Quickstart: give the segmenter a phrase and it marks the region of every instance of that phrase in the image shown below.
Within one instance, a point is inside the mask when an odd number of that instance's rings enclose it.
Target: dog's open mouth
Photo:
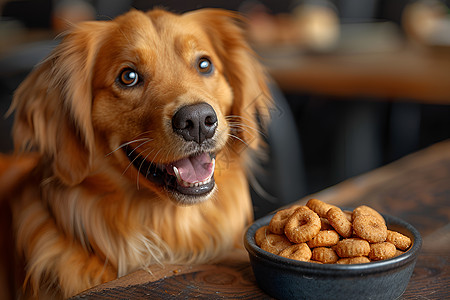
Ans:
[[[214,176],[215,162],[215,154],[204,152],[198,153],[167,164],[154,163],[148,160],[131,147],[126,147],[125,151],[128,158],[137,170],[150,181],[159,186],[164,186],[168,189],[183,194],[193,196],[201,196],[210,192],[215,186]]]

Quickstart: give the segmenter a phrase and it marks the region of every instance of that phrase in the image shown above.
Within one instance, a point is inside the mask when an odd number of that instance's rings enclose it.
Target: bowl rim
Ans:
[[[303,271],[320,272],[330,274],[345,272],[347,274],[355,273],[360,275],[366,273],[373,273],[390,270],[407,264],[416,259],[422,245],[422,239],[419,231],[407,222],[397,217],[386,214],[381,214],[385,219],[388,226],[400,227],[406,231],[402,234],[409,232],[408,236],[412,239],[412,246],[404,253],[396,257],[379,261],[373,261],[369,263],[355,264],[321,264],[299,261],[279,256],[261,249],[255,242],[254,237],[256,230],[263,226],[268,225],[272,216],[277,212],[273,212],[257,220],[247,228],[244,237],[244,246],[251,256],[270,263],[283,266],[285,268],[297,271],[301,270]],[[342,210],[352,210],[354,209],[343,207]]]

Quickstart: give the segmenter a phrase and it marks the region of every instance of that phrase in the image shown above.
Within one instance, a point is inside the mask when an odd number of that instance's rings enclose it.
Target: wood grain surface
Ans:
[[[345,181],[337,185],[299,200],[298,203],[303,204],[312,197],[341,206],[355,207],[362,204],[368,205],[382,212],[402,218],[417,228],[423,237],[423,246],[407,289],[400,299],[450,299],[450,147],[450,141],[444,141],[371,172]],[[78,295],[73,299],[188,299],[192,298],[209,299],[271,299],[257,285],[249,263],[247,253],[241,249],[233,252],[225,259],[217,263],[197,266],[154,266],[148,271],[139,271],[89,290]]]
[[[164,267],[159,266],[153,267],[149,272],[141,270],[123,277],[119,279],[89,290],[73,298],[74,299],[189,299],[193,298],[202,299],[270,299],[257,285],[249,263],[247,253],[242,249],[237,249],[223,260],[215,264],[194,266],[171,265]]]

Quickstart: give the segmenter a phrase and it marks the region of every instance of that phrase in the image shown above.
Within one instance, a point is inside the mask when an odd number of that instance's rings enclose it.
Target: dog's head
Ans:
[[[16,92],[13,106],[16,110],[14,136],[17,149],[34,148],[43,153],[52,163],[53,175],[69,186],[83,181],[98,165],[99,160],[105,161],[128,180],[159,193],[167,194],[178,203],[196,203],[207,199],[215,188],[214,173],[216,155],[226,147],[230,155],[242,156],[242,147],[258,147],[256,113],[267,110],[268,94],[263,72],[244,39],[243,32],[238,25],[239,19],[234,13],[209,9],[178,15],[159,10],[147,12],[132,11],[111,21],[83,23],[69,32],[48,59],[35,69]]]

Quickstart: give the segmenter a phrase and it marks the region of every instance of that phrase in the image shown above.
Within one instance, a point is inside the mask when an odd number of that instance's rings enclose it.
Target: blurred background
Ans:
[[[0,114],[4,115],[9,107],[13,92],[33,67],[58,44],[58,35],[70,26],[84,20],[108,20],[133,8],[144,10],[159,6],[180,13],[204,7],[224,8],[241,12],[248,18],[247,33],[250,42],[271,76],[273,96],[276,105],[271,112],[273,120],[267,139],[271,158],[264,166],[265,172],[259,172],[252,192],[256,218],[284,205],[352,177],[386,164],[427,146],[450,137],[450,18],[449,1],[429,0],[383,0],[237,1],[233,0],[203,1],[97,0],[0,0]],[[12,152],[11,130],[13,116],[0,119],[0,152]]]

